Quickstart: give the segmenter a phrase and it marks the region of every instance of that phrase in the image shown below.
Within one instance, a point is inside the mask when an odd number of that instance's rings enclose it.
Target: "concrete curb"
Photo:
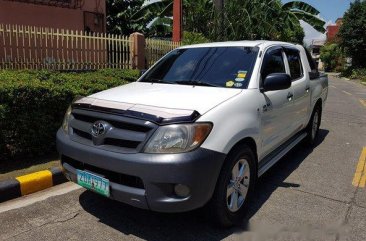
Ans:
[[[67,180],[62,173],[61,168],[51,168],[51,169],[33,173],[8,180],[0,182],[0,203],[29,194],[60,184],[66,182]]]

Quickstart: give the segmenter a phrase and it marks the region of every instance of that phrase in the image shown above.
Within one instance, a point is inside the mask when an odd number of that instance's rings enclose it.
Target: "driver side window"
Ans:
[[[274,49],[269,49],[264,56],[263,64],[262,67],[261,72],[262,82],[269,74],[276,73],[286,73],[286,71],[283,57],[282,53],[282,49],[281,49],[277,47]]]

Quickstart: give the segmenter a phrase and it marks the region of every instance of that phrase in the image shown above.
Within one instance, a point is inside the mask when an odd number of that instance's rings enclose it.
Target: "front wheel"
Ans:
[[[220,174],[213,197],[209,203],[207,208],[209,215],[217,225],[227,227],[239,222],[243,219],[248,208],[248,203],[253,193],[254,187],[257,177],[257,172],[255,162],[256,160],[253,151],[246,145],[239,145],[229,153]]]

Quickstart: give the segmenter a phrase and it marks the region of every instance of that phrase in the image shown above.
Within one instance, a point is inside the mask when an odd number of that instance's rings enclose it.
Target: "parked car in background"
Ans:
[[[147,71],[136,82],[104,91],[75,101],[67,111],[62,127],[57,134],[57,144],[64,172],[68,179],[102,195],[137,207],[162,212],[183,212],[207,206],[214,221],[226,227],[242,220],[255,189],[256,180],[296,145],[300,143],[312,145],[316,139],[321,121],[322,111],[328,95],[328,80],[326,75],[319,74],[311,57],[302,46],[282,42],[260,41],[240,41],[236,42],[210,43],[181,47],[170,52]]]

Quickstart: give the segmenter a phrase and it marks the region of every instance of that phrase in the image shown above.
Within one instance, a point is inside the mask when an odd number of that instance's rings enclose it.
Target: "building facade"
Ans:
[[[40,27],[44,27],[82,31],[95,32],[102,33],[106,31],[106,0],[0,0],[0,24],[25,25]]]
[[[336,41],[338,32],[339,32],[339,29],[343,22],[343,20],[342,18],[338,18],[335,24],[329,25],[327,26],[326,31],[327,42],[331,42]]]

